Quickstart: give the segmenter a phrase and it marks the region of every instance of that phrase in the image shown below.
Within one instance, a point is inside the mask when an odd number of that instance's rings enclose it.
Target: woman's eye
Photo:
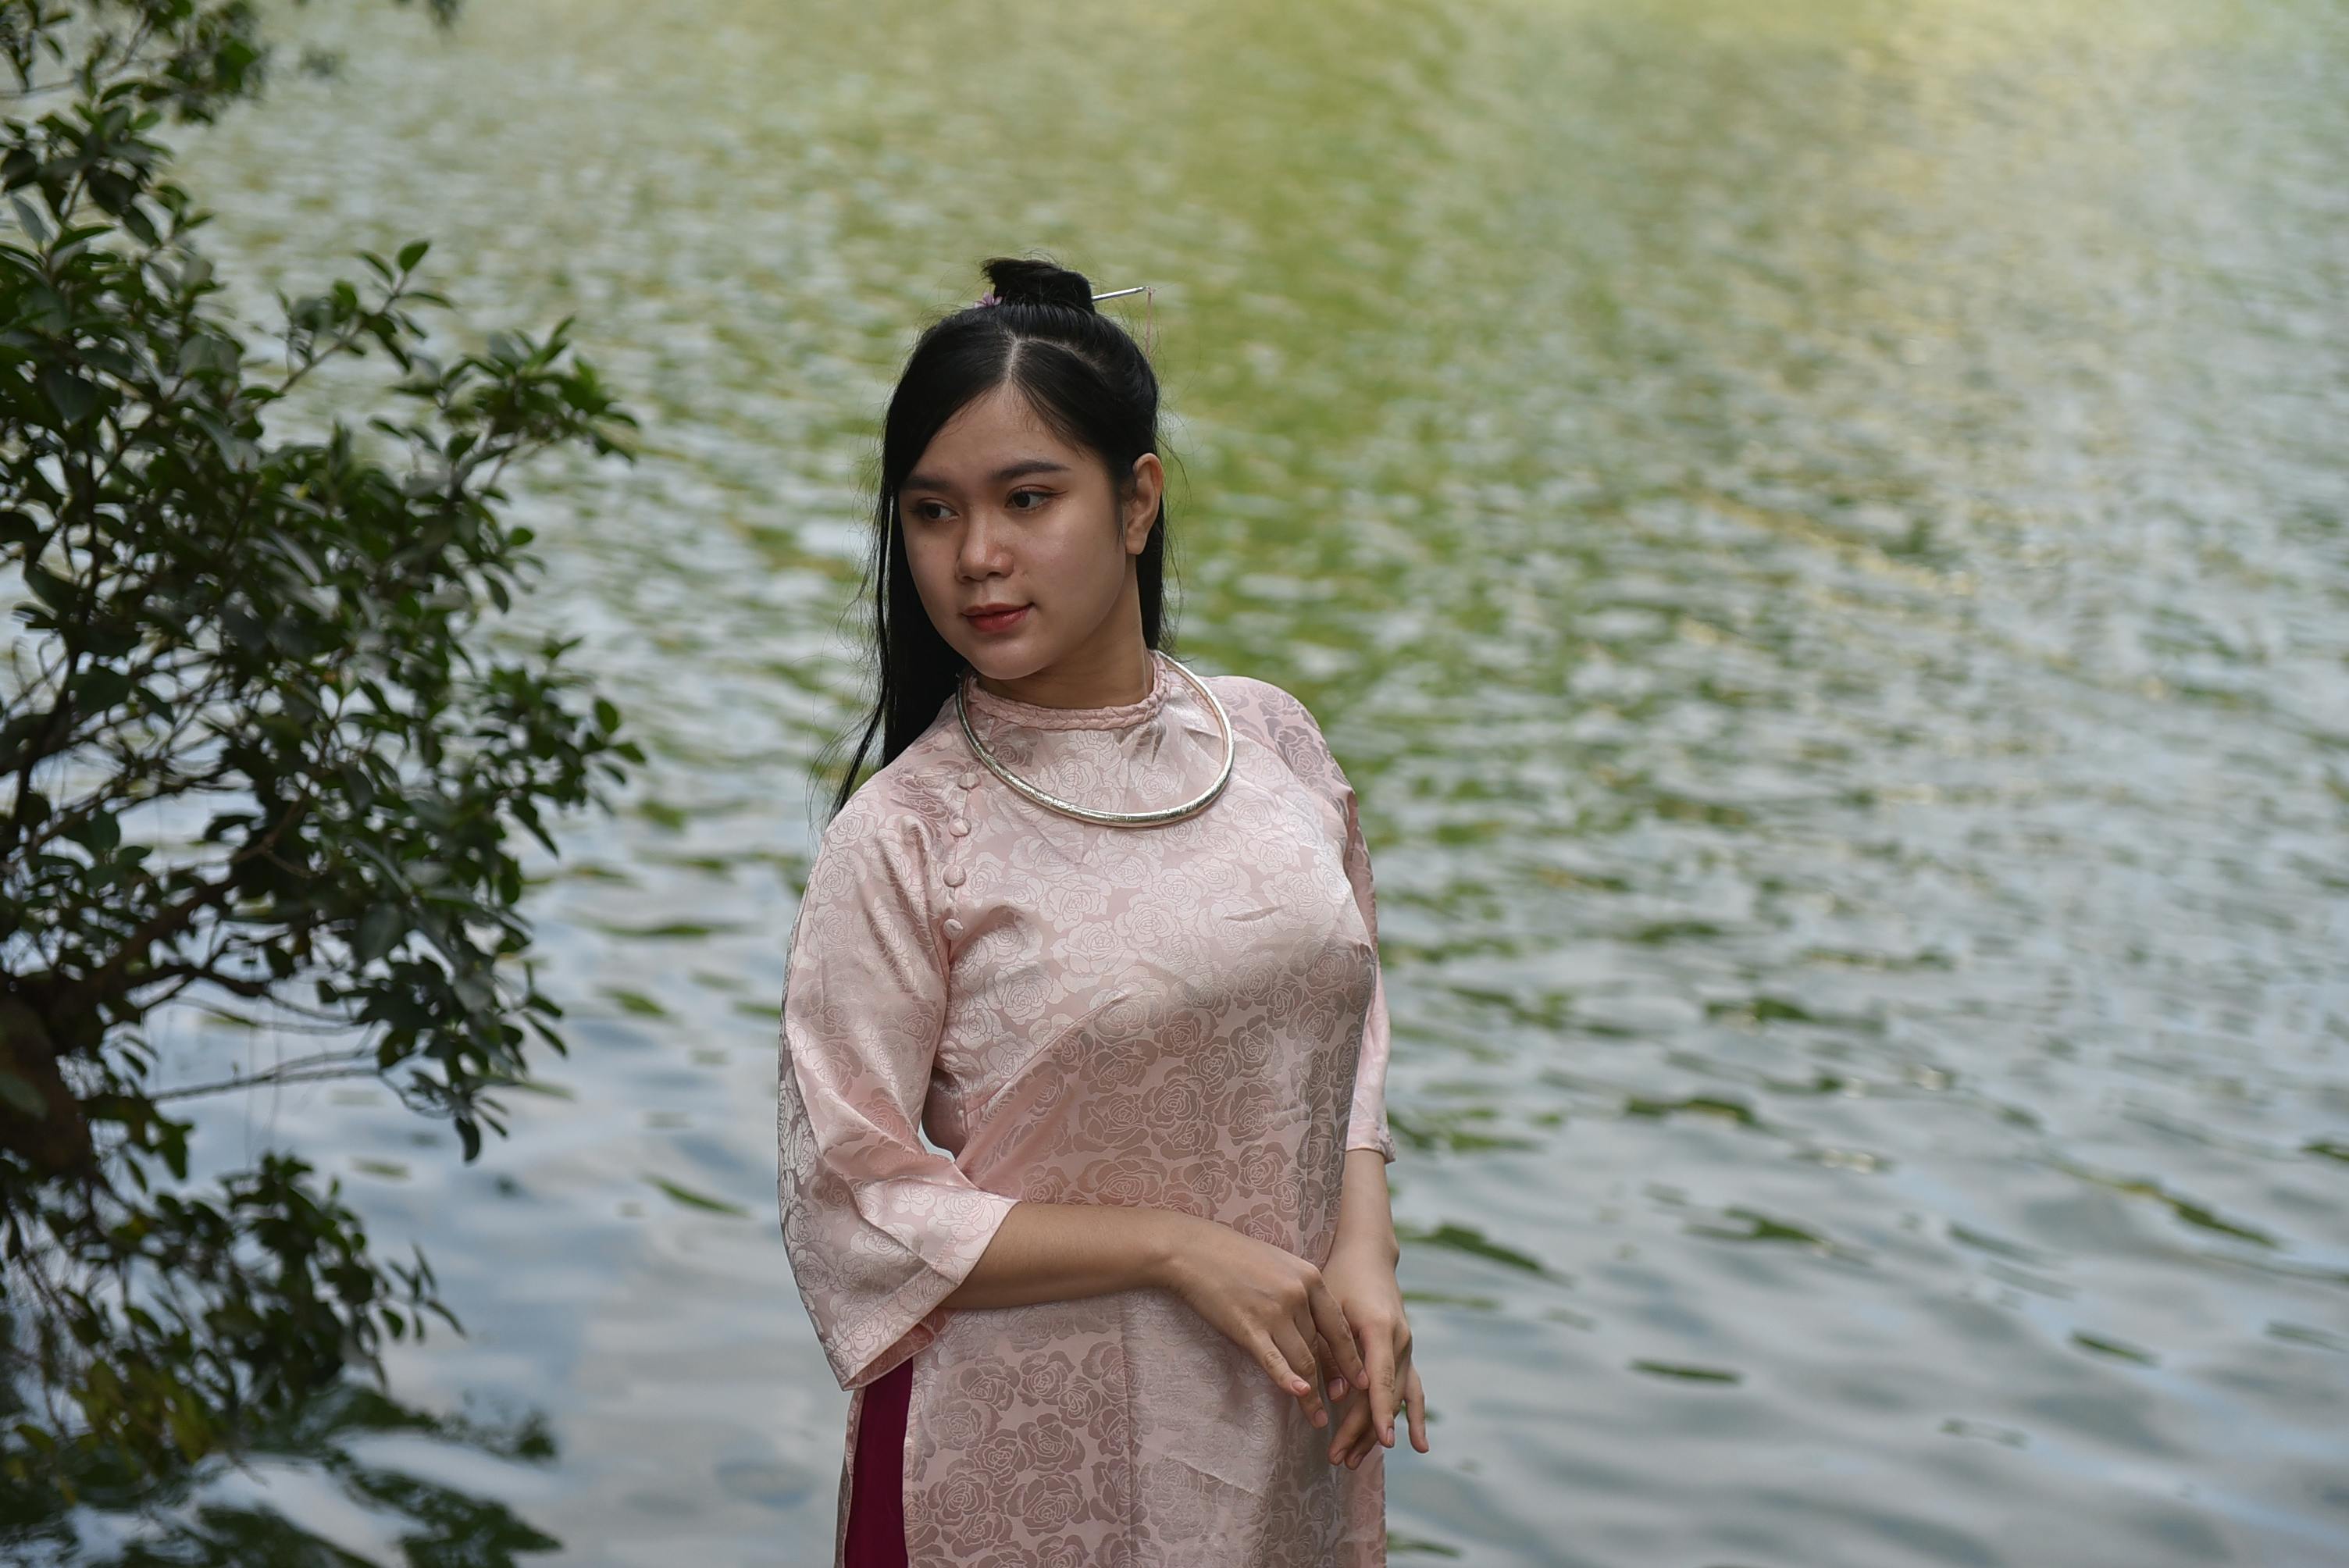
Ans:
[[[1012,499],[1016,501],[1022,497],[1035,497],[1037,505],[1019,508],[1019,510],[1038,510],[1044,501],[1050,499],[1048,492],[1038,490],[1024,490],[1014,492]]]

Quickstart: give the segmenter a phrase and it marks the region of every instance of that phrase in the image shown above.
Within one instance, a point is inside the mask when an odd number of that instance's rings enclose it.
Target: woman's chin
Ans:
[[[1036,673],[1050,662],[1041,654],[1023,646],[1025,640],[1015,636],[961,650],[968,664],[980,676],[999,682],[1019,680]]]

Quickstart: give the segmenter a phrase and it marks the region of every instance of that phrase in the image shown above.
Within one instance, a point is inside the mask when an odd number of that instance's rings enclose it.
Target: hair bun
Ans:
[[[1046,261],[1011,257],[995,257],[983,263],[994,294],[1006,304],[1060,305],[1090,314],[1096,313],[1090,282],[1083,274]]]

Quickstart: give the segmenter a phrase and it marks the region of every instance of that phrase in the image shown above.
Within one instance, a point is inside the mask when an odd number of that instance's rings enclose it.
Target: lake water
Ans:
[[[564,627],[653,756],[616,816],[574,818],[529,906],[573,1047],[475,1165],[382,1090],[317,1088],[204,1110],[212,1161],[288,1142],[340,1177],[387,1251],[422,1244],[467,1328],[391,1359],[401,1414],[361,1400],[326,1410],[293,1448],[148,1520],[82,1518],[88,1561],[376,1562],[819,1564],[829,1552],[844,1411],[794,1292],[774,1217],[773,1075],[782,945],[817,830],[808,767],[856,711],[851,609],[878,411],[914,332],[981,288],[980,257],[1037,246],[1113,288],[1146,283],[1170,407],[1181,657],[1285,684],[1311,704],[1367,804],[1395,1026],[1393,1194],[1435,1451],[1387,1456],[1394,1558],[1489,1565],[2309,1564],[2349,1561],[2349,13],[2325,0],[1881,0],[969,5],[481,0],[451,37],[388,5],[311,8],[279,36],[349,51],[338,81],[297,77],[191,145],[183,176],[221,215],[209,242],[252,312],[417,236],[471,326],[545,328],[559,317],[647,423],[639,465],[543,464],[516,487],[550,570],[517,628]],[[307,1047],[186,1030],[188,1070]]]

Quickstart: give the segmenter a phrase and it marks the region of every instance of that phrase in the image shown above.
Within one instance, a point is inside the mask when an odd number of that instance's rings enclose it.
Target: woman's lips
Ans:
[[[1023,621],[1030,606],[1023,605],[1014,609],[981,614],[968,614],[965,618],[975,629],[988,633],[1001,633],[1012,629]]]

